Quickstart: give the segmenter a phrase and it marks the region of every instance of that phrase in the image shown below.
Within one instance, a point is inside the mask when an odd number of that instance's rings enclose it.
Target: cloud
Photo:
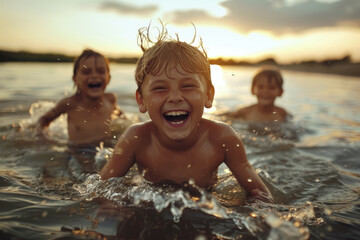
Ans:
[[[278,34],[293,32],[300,32],[322,27],[331,27],[341,25],[348,25],[360,27],[360,0],[342,0],[334,2],[320,2],[312,0],[300,1],[295,4],[286,4],[285,1],[273,0],[228,0],[220,4],[227,9],[228,14],[223,17],[219,18],[214,17],[201,10],[177,11],[173,12],[173,20],[177,23],[182,24],[192,22],[196,24],[207,24],[230,27],[244,33],[254,30],[260,30],[269,31]]]
[[[133,15],[148,16],[155,13],[158,9],[157,6],[153,5],[142,6],[140,7],[120,2],[108,1],[102,3],[99,8],[102,10],[113,11],[119,14],[124,15]]]
[[[167,14],[167,19],[171,19],[173,23],[180,24],[185,24],[187,25],[192,22],[192,23],[196,24],[201,23],[205,23],[209,24],[218,22],[219,18],[212,16],[205,11],[203,10],[192,9],[188,10],[178,10]]]

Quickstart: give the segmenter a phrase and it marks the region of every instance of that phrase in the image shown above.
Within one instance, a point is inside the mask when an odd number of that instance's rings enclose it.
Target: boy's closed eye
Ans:
[[[153,92],[159,92],[166,91],[167,88],[164,86],[154,86],[150,88],[150,91]]]
[[[101,67],[96,69],[97,73],[101,74],[105,73],[105,68]]]
[[[264,89],[264,85],[260,84],[259,83],[256,87],[259,89]]]
[[[187,80],[189,81],[184,81],[183,85],[182,83],[182,88],[189,89],[195,88],[199,88],[200,87],[199,83],[195,80]]]
[[[193,88],[197,88],[198,86],[195,84],[186,84],[182,86],[182,88],[189,89]]]
[[[86,67],[87,68],[83,67],[85,68],[81,68],[81,73],[84,74],[90,74],[92,70],[90,68]]]
[[[269,89],[272,90],[276,90],[277,87],[275,86],[269,86]]]

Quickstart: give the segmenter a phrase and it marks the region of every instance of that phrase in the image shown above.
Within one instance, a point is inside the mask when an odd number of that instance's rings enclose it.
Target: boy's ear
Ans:
[[[147,109],[144,103],[144,101],[142,97],[140,92],[137,89],[136,91],[136,99],[138,106],[140,112],[142,113],[146,113]]]
[[[281,89],[278,95],[278,97],[281,97],[283,93],[283,89]]]
[[[77,80],[75,75],[73,78],[74,86],[77,86]]]
[[[214,88],[210,88],[208,91],[207,95],[207,99],[205,101],[205,107],[207,108],[211,108],[212,106],[213,101],[215,92],[215,89]]]

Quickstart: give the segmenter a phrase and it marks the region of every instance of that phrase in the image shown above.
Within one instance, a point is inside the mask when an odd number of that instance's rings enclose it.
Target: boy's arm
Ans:
[[[47,127],[51,122],[62,114],[68,111],[69,105],[69,99],[64,99],[60,101],[59,101],[55,107],[51,109],[46,113],[38,119],[36,126],[36,130],[38,135],[42,135],[42,132],[43,128]]]
[[[236,132],[229,127],[232,134],[228,134],[224,140],[226,149],[225,154],[225,162],[237,180],[240,185],[249,193],[256,198],[268,202],[272,202],[273,200],[272,195],[266,186],[262,181],[254,169],[249,162],[248,162],[243,144],[240,138]]]
[[[114,111],[114,115],[117,117],[123,115],[124,115],[124,113],[121,109],[120,107],[117,103],[117,95],[114,93],[108,93],[107,95],[109,99],[113,106]]]
[[[122,134],[115,147],[113,153],[111,157],[100,172],[100,177],[104,180],[114,177],[119,177],[124,176],[135,162],[135,154],[139,141],[137,137],[137,126],[131,126]]]

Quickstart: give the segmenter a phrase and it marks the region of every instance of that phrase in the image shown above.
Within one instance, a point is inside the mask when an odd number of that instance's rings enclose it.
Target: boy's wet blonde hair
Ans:
[[[206,82],[208,91],[214,91],[214,88],[211,79],[210,65],[206,53],[200,38],[200,47],[195,47],[191,45],[194,41],[196,36],[196,31],[193,40],[189,43],[181,42],[177,34],[175,39],[170,38],[164,25],[161,22],[161,29],[158,29],[158,35],[155,41],[151,40],[150,35],[150,26],[138,29],[138,44],[141,48],[143,52],[142,57],[138,60],[135,73],[135,78],[139,93],[141,94],[141,87],[147,75],[151,74],[152,75],[157,76],[165,72],[167,76],[171,70],[179,64],[187,73],[194,73],[203,76]]]
[[[276,84],[282,92],[283,90],[283,79],[280,70],[277,66],[268,65],[258,68],[254,76],[252,81],[252,85],[251,90],[253,91],[254,88],[257,82],[260,78],[265,77],[269,82],[272,80],[274,80]]]

